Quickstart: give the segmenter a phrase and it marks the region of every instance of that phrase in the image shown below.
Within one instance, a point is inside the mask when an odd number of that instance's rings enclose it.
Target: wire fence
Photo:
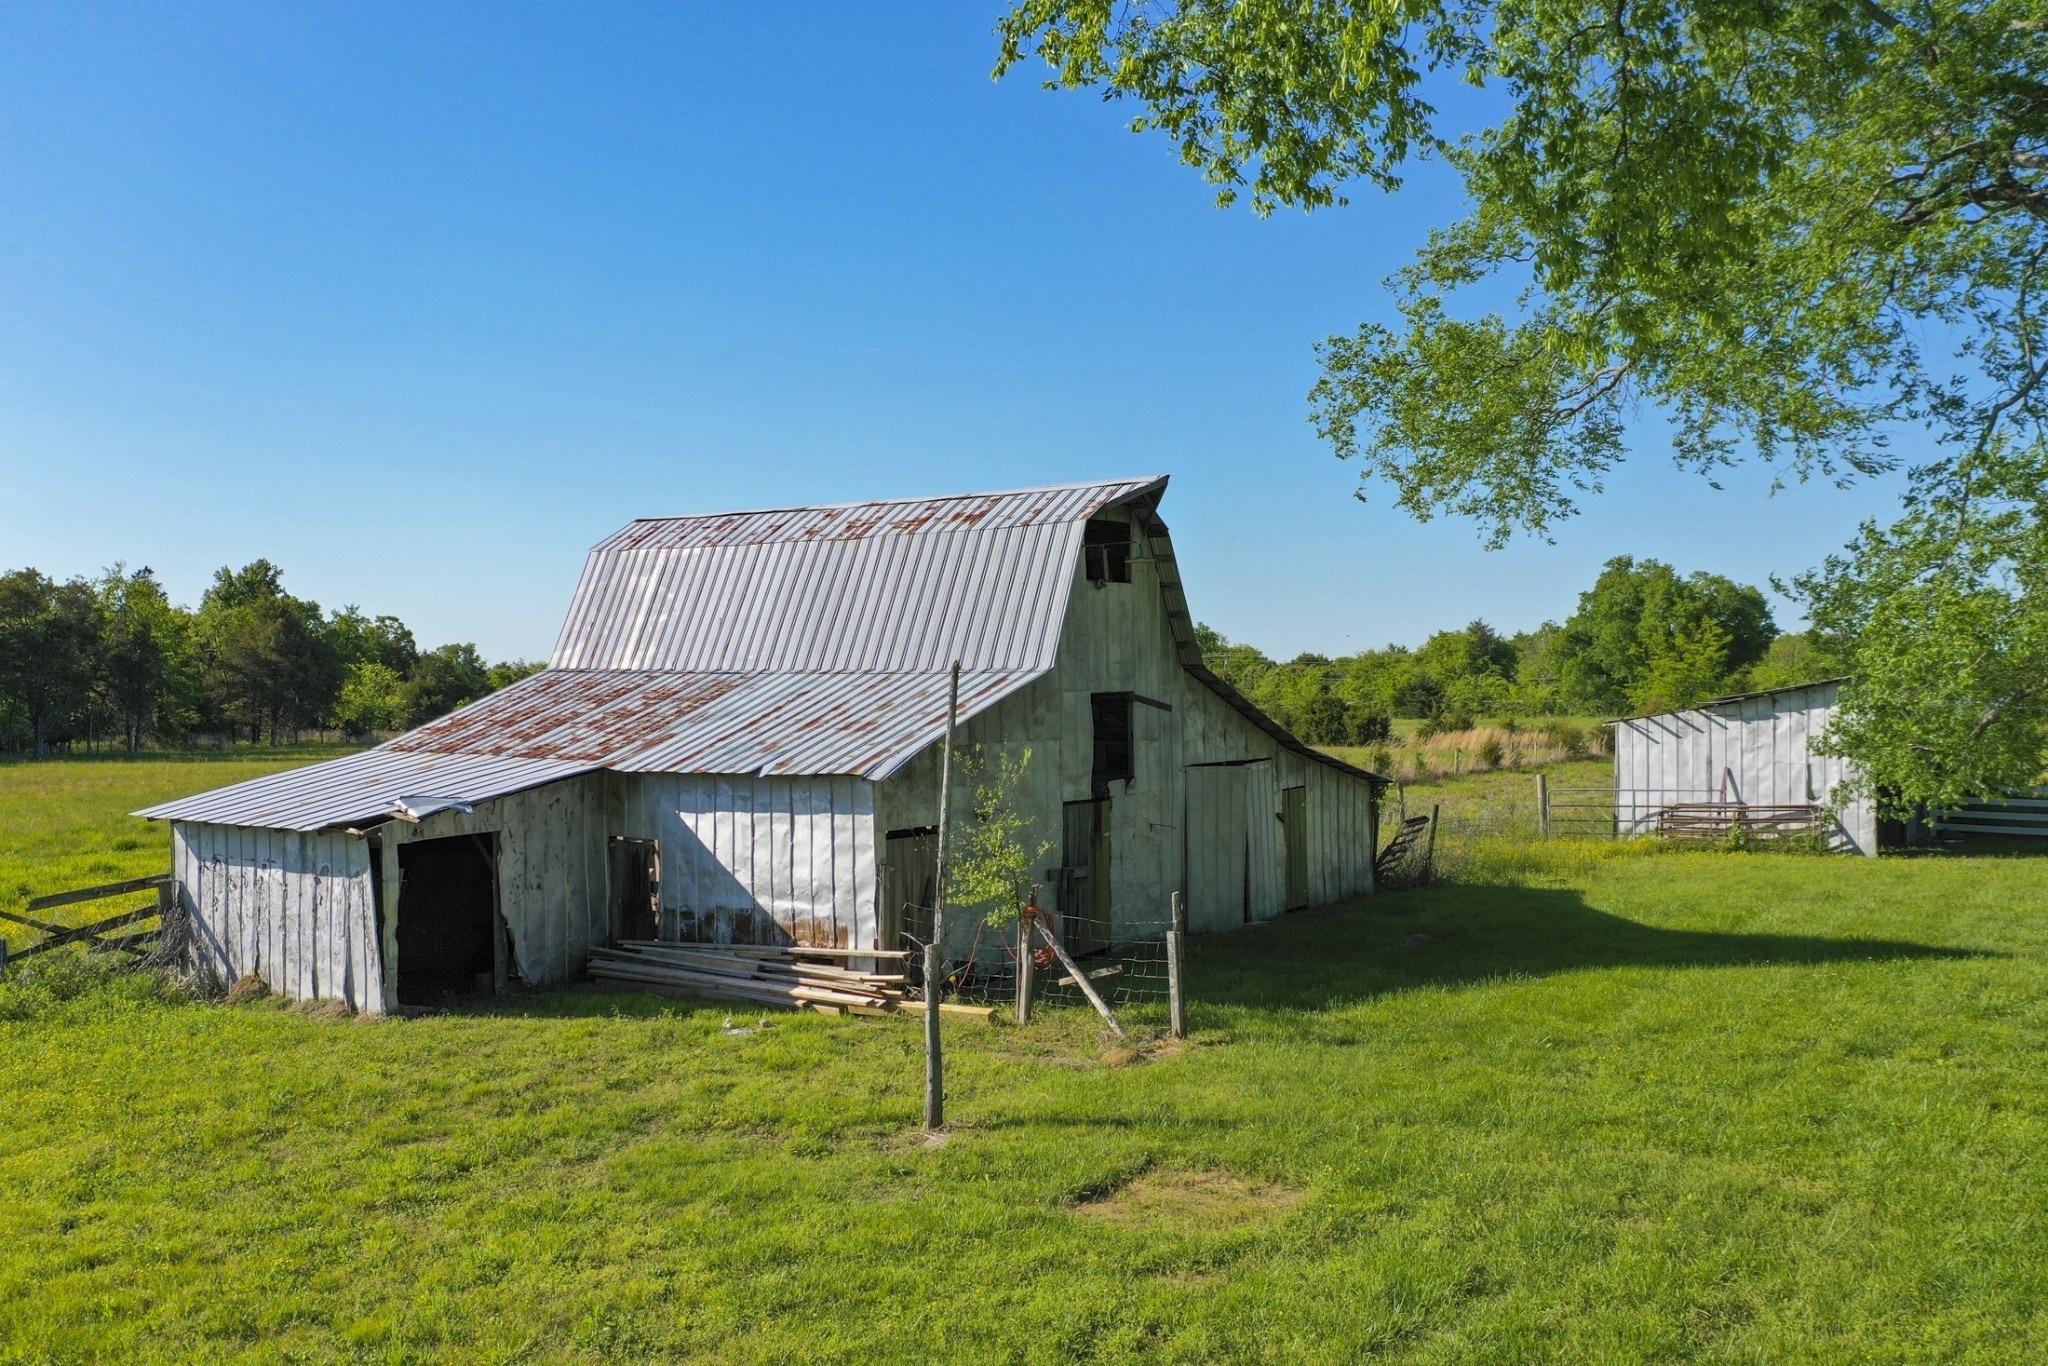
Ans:
[[[1079,896],[1071,899],[1082,903],[1081,909],[1016,919],[1005,925],[987,924],[983,907],[950,909],[944,999],[979,1005],[1013,1006],[1018,999],[1022,953],[1029,951],[1032,1000],[1038,1005],[1090,1005],[1085,990],[1044,939],[1049,931],[1109,1008],[1168,1002],[1171,993],[1167,936],[1173,925],[1170,905],[1151,917],[1121,909],[1110,915]],[[911,952],[906,962],[911,997],[926,1000],[923,966],[925,943],[907,930],[901,947]],[[903,918],[910,925],[929,920],[929,909],[906,905]],[[964,945],[954,925],[971,920],[976,926]],[[1020,943],[1025,925],[1035,923],[1028,951]]]

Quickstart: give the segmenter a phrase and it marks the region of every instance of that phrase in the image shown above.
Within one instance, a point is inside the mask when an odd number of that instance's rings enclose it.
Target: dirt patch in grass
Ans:
[[[1122,1225],[1170,1224],[1232,1227],[1277,1220],[1303,1201],[1303,1192],[1287,1186],[1251,1181],[1230,1173],[1209,1171],[1158,1171],[1146,1173],[1113,1190],[1090,1197],[1073,1207],[1082,1216]]]

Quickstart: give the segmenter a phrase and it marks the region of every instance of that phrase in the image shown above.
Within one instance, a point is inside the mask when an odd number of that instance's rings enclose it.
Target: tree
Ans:
[[[389,666],[375,660],[360,660],[347,667],[334,712],[335,724],[351,736],[364,737],[377,731],[397,729],[405,724],[408,712],[407,680]]]
[[[492,665],[487,672],[486,679],[489,689],[493,691],[499,690],[541,671],[547,665],[541,661],[511,660]]]
[[[1014,756],[1004,750],[992,758],[977,744],[956,762],[969,785],[974,819],[955,828],[947,862],[947,903],[960,907],[989,906],[984,922],[995,928],[1007,927],[1035,899],[1040,887],[1033,875],[1055,847],[1050,840],[1029,845],[1024,838],[1032,823],[1018,811],[1017,793],[1028,774],[1032,753],[1028,748]]]
[[[397,616],[381,615],[373,619],[364,615],[356,605],[350,604],[331,617],[326,626],[326,633],[343,668],[367,662],[378,664],[402,677],[411,672],[420,654],[411,630]]]
[[[181,733],[196,714],[198,679],[193,656],[189,615],[174,605],[148,566],[130,574],[118,564],[105,574],[97,587],[105,637],[100,665],[104,692],[123,733],[126,748],[132,753],[148,738]]]
[[[1738,673],[1760,660],[1778,633],[1762,592],[1701,571],[1683,578],[1664,563],[1622,556],[1609,561],[1561,630],[1555,653],[1563,701],[1579,712],[1658,711],[1690,706],[1732,689]]]
[[[32,568],[0,575],[0,701],[19,717],[35,757],[44,758],[52,741],[65,737],[68,723],[83,710],[96,680],[100,634],[98,601],[91,587],[80,579],[59,584]]]
[[[2048,341],[2037,304],[2048,247],[2048,29],[2037,0],[1792,0],[1772,7],[1736,0],[1581,4],[1566,0],[1413,0],[1371,8],[1335,0],[1193,0],[1124,7],[1105,0],[1019,0],[1002,21],[999,75],[1036,53],[1060,86],[1093,87],[1143,106],[1133,128],[1164,130],[1229,202],[1248,185],[1255,209],[1335,205],[1346,180],[1393,190],[1410,156],[1442,157],[1463,180],[1470,212],[1434,233],[1413,264],[1391,281],[1401,322],[1329,339],[1313,419],[1339,452],[1389,480],[1410,512],[1470,514],[1498,541],[1518,529],[1545,531],[1625,455],[1625,419],[1645,401],[1668,416],[1676,458],[1709,472],[1750,449],[1796,476],[1872,472],[1891,464],[1882,431],[1897,421],[1926,423],[1966,464],[2009,426],[2038,432],[2048,409]],[[1501,89],[1506,112],[1492,128],[1446,129],[1431,101],[1454,78]],[[1517,310],[1460,317],[1450,303],[1462,290],[1519,288]]]
[[[446,644],[420,655],[407,682],[407,724],[417,726],[450,712],[488,694],[492,689],[488,668],[472,643]]]
[[[1677,462],[1705,473],[1753,455],[1792,477],[1852,478],[1892,467],[1888,433],[1917,425],[1933,436],[1901,523],[1869,529],[1809,584],[1846,626],[1863,697],[1907,701],[1914,732],[1847,722],[1837,732],[1859,763],[1929,792],[2007,772],[2033,744],[2029,704],[1989,676],[2030,649],[2024,612],[1982,652],[1990,594],[2026,607],[2032,590],[1985,567],[2010,566],[2048,456],[2048,338],[2040,305],[2048,267],[2048,24],[2037,0],[1676,0],[1648,5],[1615,0],[1412,0],[1367,7],[1336,0],[1178,0],[1126,7],[1107,0],[1017,0],[1001,23],[1000,75],[1035,53],[1064,87],[1094,87],[1143,107],[1132,127],[1165,131],[1228,202],[1248,187],[1256,210],[1338,204],[1346,180],[1393,190],[1409,156],[1440,156],[1463,181],[1469,212],[1433,233],[1412,264],[1389,281],[1398,319],[1324,341],[1310,419],[1341,457],[1357,459],[1414,516],[1470,515],[1495,545],[1519,531],[1546,534],[1635,447],[1628,419],[1649,408],[1664,419]],[[1430,99],[1455,78],[1502,91],[1500,121],[1470,133],[1444,128]],[[1954,555],[1939,565],[1925,557],[1934,508],[1948,513]],[[1669,682],[1681,654],[1703,668],[1711,642],[1695,631],[1659,668]],[[1461,308],[1474,291],[1517,301],[1510,311]],[[1987,675],[1930,667],[1942,647]],[[1857,606],[1858,590],[1902,584],[1892,595]],[[1943,716],[1979,717],[1957,731]]]
[[[1925,475],[1908,497],[1906,515],[1890,527],[1867,524],[1848,555],[1837,555],[1798,582],[1817,631],[1849,642],[1856,675],[1818,749],[1857,760],[1852,789],[1873,795],[1888,815],[1911,815],[1919,806],[1952,807],[1996,791],[2039,783],[2048,742],[2048,487],[2032,454],[1989,452],[1976,487],[1964,493],[1945,479]]]
[[[1762,659],[1750,671],[1747,687],[1759,691],[1798,686],[1843,677],[1850,672],[1839,643],[1812,631],[1782,634],[1774,640]]]
[[[208,694],[220,720],[248,729],[253,740],[267,735],[276,744],[286,731],[323,724],[331,714],[341,684],[341,664],[317,604],[284,593],[279,569],[266,560],[258,560],[238,571],[220,568],[202,602],[198,617]]]

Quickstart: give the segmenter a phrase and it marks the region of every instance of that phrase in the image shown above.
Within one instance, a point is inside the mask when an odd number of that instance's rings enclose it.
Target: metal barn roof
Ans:
[[[300,831],[310,831],[389,819],[405,799],[437,798],[450,803],[474,804],[593,770],[599,765],[559,759],[411,752],[388,746],[248,781],[134,812],[149,818]]]
[[[958,660],[966,670],[1048,670],[1053,667],[1085,521],[1105,508],[1164,491],[1164,477],[991,494],[636,522],[594,548],[550,663],[556,668],[706,671],[942,671]]]
[[[392,817],[402,804],[473,803],[592,770],[888,777],[942,735],[949,665],[962,663],[960,719],[970,718],[1054,668],[1085,521],[1107,508],[1130,504],[1152,537],[1184,666],[1287,748],[1362,777],[1372,776],[1305,746],[1202,666],[1156,504],[1167,483],[1161,476],[963,496],[637,521],[593,549],[549,669],[371,751],[149,808],[137,814],[174,820],[310,831]]]

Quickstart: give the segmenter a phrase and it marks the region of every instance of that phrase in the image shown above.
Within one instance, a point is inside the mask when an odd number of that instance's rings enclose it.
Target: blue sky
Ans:
[[[181,600],[196,601],[215,566],[269,556],[301,595],[403,616],[426,644],[473,639],[492,657],[546,655],[589,546],[631,517],[1171,473],[1166,507],[1198,617],[1281,656],[1408,641],[1479,615],[1510,631],[1565,615],[1605,558],[1629,552],[1755,582],[1808,567],[1894,500],[1896,487],[1804,486],[1767,499],[1767,471],[1737,470],[1719,491],[1672,468],[1656,442],[1550,544],[1487,552],[1469,523],[1414,524],[1327,452],[1304,423],[1315,339],[1389,313],[1379,283],[1458,202],[1442,174],[1424,170],[1393,200],[1360,190],[1349,209],[1266,219],[1224,210],[1163,141],[1124,132],[1128,110],[1039,88],[1035,74],[990,82],[997,3],[920,6],[8,5],[0,27],[0,568],[32,564],[61,577],[147,562]]]

